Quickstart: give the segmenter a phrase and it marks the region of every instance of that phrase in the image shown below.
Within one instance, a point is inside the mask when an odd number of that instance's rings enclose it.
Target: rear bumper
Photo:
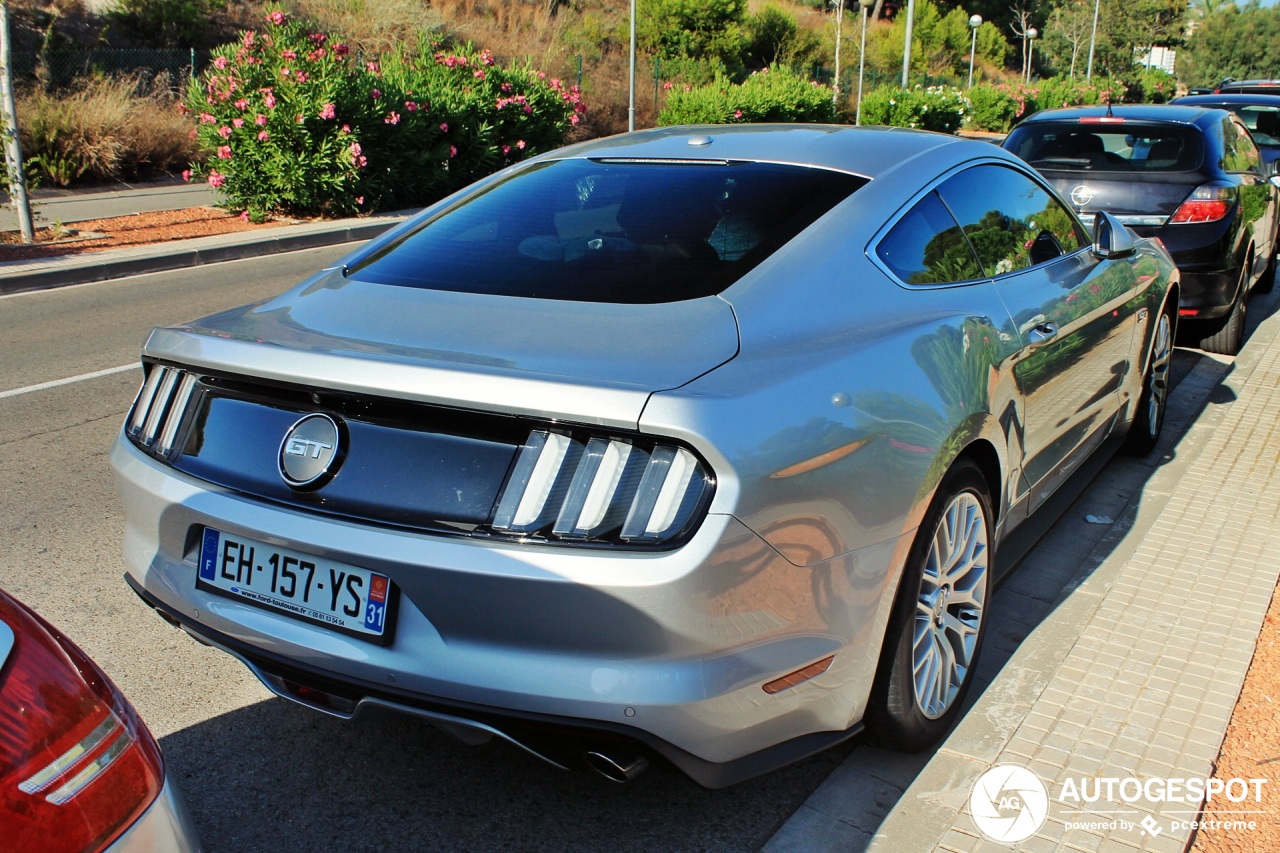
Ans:
[[[180,792],[167,776],[164,785],[157,799],[104,853],[198,853],[202,849],[193,823]]]
[[[644,554],[471,541],[327,518],[256,500],[198,481],[146,457],[121,436],[110,453],[126,511],[125,556],[130,584],[155,608],[194,635],[241,658],[272,690],[298,700],[306,691],[280,689],[281,679],[339,697],[341,717],[379,705],[477,720],[505,733],[513,720],[631,740],[660,754],[708,787],[731,784],[810,754],[854,734],[864,713],[897,580],[896,566],[915,531],[805,567],[794,566],[732,515],[710,514],[688,544],[666,553]],[[400,593],[392,642],[379,646],[196,588],[198,544],[204,525],[384,573]],[[829,670],[789,689],[767,694],[763,685],[832,656]]]
[[[710,762],[636,727],[600,721],[524,712],[413,694],[382,684],[371,684],[302,666],[190,622],[177,611],[158,600],[127,574],[125,579],[139,597],[169,623],[179,627],[200,642],[219,649],[241,660],[272,693],[333,716],[351,720],[386,712],[422,717],[466,743],[476,744],[496,737],[561,770],[585,766],[584,757],[591,751],[642,753],[649,750],[664,758],[706,788],[725,788],[810,756],[853,737],[864,729],[860,722],[842,731],[817,732],[802,735],[727,762]],[[176,805],[156,803],[159,812],[155,819],[162,829],[172,823],[178,828],[186,820],[180,799]],[[158,846],[155,850],[196,851],[198,847]],[[109,853],[131,853],[152,847],[113,849]]]

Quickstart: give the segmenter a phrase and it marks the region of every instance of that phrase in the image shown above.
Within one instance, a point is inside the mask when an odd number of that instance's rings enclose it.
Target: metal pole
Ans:
[[[1100,0],[1095,0],[1095,7],[1092,26],[1086,74],[1086,81],[1091,80],[1092,71],[1094,59],[1095,48],[1100,6]]]
[[[5,157],[7,166],[10,199],[18,218],[22,243],[34,243],[31,212],[26,189],[11,71],[11,53],[8,2],[4,0],[0,4],[0,108],[4,114]]]
[[[1034,28],[1029,28],[1026,33],[1026,46],[1027,50],[1026,63],[1026,81],[1029,85],[1032,76],[1034,49],[1034,42],[1040,33]]]
[[[911,52],[911,48],[913,29],[914,7],[914,0],[908,0],[907,11],[907,17],[905,33],[904,55],[901,85],[904,90],[908,87],[908,80]]]
[[[636,78],[636,54],[637,46],[636,23],[636,0],[630,0],[630,57],[629,92],[628,131],[635,131],[635,117],[636,111],[635,100]]]
[[[860,127],[861,108],[865,63],[865,49],[868,12],[868,7],[865,2],[861,2],[862,19],[861,39],[857,99],[855,115],[855,125]]]
[[[976,52],[976,31],[981,25],[983,20],[980,15],[975,14],[969,18],[968,23],[972,32],[970,61],[969,66],[969,72],[967,88],[972,88],[974,67]]]
[[[840,92],[840,60],[842,36],[842,20],[845,0],[835,0],[836,6],[835,18],[836,22],[836,37],[834,57],[834,68],[835,72],[832,97],[833,106],[838,105]]]

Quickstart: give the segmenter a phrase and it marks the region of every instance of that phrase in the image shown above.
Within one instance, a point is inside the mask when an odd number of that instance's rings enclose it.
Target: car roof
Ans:
[[[841,170],[874,179],[891,172],[919,155],[963,159],[965,154],[1006,158],[1004,152],[990,143],[936,133],[899,128],[828,125],[746,124],[742,125],[693,125],[650,129],[593,140],[554,151],[535,159],[556,160],[569,158],[701,160],[775,162]]]
[[[1171,101],[1170,105],[1189,105],[1210,106],[1217,105],[1246,106],[1251,105],[1280,107],[1280,86],[1275,95],[1261,94],[1229,93],[1190,95],[1180,97]]]
[[[1207,121],[1220,120],[1228,110],[1192,105],[1151,104],[1127,105],[1070,107],[1040,111],[1024,120],[1022,124],[1052,121],[1077,121],[1087,118],[1103,118],[1110,117],[1127,120],[1200,126]]]
[[[1217,88],[1220,91],[1224,89],[1228,90],[1237,88],[1254,87],[1269,89],[1274,88],[1280,92],[1280,80],[1272,79],[1252,79],[1250,80],[1232,80],[1221,83]]]

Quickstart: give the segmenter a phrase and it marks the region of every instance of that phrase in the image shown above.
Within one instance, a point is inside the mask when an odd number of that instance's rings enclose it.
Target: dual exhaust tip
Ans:
[[[612,754],[597,750],[586,752],[585,758],[589,767],[603,777],[618,784],[629,783],[642,774],[650,765],[648,758],[642,755],[620,753]]]

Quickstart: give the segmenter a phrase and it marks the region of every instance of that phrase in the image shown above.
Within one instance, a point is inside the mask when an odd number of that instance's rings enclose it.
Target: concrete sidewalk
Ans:
[[[765,851],[868,850],[886,853],[905,851],[1184,851],[1194,832],[1187,824],[1199,815],[1199,802],[1158,802],[1114,796],[1087,803],[1062,797],[1065,785],[1105,779],[1172,780],[1210,777],[1246,673],[1280,569],[1280,480],[1272,475],[1280,444],[1280,317],[1270,316],[1252,334],[1238,359],[1202,357],[1175,391],[1162,446],[1147,460],[1114,459],[997,592],[971,705],[940,749],[922,756],[901,756],[871,747],[859,746],[766,845]],[[980,833],[969,806],[977,778],[996,765],[1023,767],[1037,774],[1048,794],[1044,824],[1026,839],[998,844]],[[1245,819],[1274,820],[1277,793],[1271,783],[1261,804],[1232,805]],[[1272,313],[1277,297],[1254,298],[1250,314]],[[1232,839],[1239,849],[1256,849],[1245,829]],[[1088,524],[1085,514],[1114,518],[1111,524]]]
[[[85,252],[80,254],[21,261],[0,261],[0,295],[119,278],[145,273],[185,268],[226,261],[369,239],[402,222],[418,211],[401,211],[366,217],[315,222],[119,249]]]

